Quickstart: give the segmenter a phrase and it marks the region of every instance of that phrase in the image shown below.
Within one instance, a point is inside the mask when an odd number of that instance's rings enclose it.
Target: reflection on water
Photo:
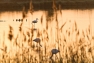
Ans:
[[[16,22],[16,19],[22,19],[22,12],[20,11],[18,12],[18,11],[14,11],[14,12],[8,12],[6,11],[6,12],[2,12],[2,13],[0,13],[0,20],[4,20],[5,22],[0,22],[0,48],[3,48],[3,42],[7,45],[8,50],[7,50],[7,52],[12,51],[11,53],[15,53],[19,51],[19,47],[17,47],[14,44],[15,43],[15,40],[18,34],[20,39],[17,40],[19,44],[21,44],[21,43],[19,43],[19,42],[22,42],[23,43],[24,42],[24,47],[27,47],[28,48],[29,47],[30,48],[30,46],[37,45],[37,43],[32,42],[33,39],[37,37],[40,37],[41,38],[41,44],[42,44],[42,46],[41,49],[43,52],[42,53],[43,53],[43,55],[45,55],[45,46],[46,46],[46,53],[47,55],[50,56],[50,54],[49,53],[52,48],[58,48],[58,47],[61,47],[59,48],[62,51],[60,52],[61,57],[63,57],[63,58],[66,57],[64,55],[67,52],[65,51],[66,48],[64,49],[64,46],[66,47],[69,46],[71,43],[76,41],[76,32],[73,31],[75,30],[76,26],[74,25],[75,24],[75,21],[77,23],[77,30],[79,30],[79,33],[80,33],[80,37],[83,35],[81,34],[82,33],[82,30],[84,31],[84,34],[85,34],[85,40],[88,40],[88,38],[86,37],[87,32],[85,32],[89,28],[89,25],[90,25],[91,34],[94,35],[93,33],[94,33],[94,28],[93,28],[94,26],[93,23],[94,23],[94,21],[93,21],[94,19],[93,19],[93,16],[94,16],[94,10],[92,9],[92,10],[62,10],[62,14],[60,13],[60,11],[57,11],[57,14],[56,13],[52,13],[52,11],[49,11],[49,12],[48,11],[37,11],[33,13],[33,15],[30,14],[30,13],[28,13],[26,14],[26,17],[23,22],[22,29],[24,31],[22,33],[24,33],[26,35],[28,31],[32,38],[32,39],[30,39],[30,41],[29,41],[29,45],[28,45],[28,39],[30,38],[27,35],[26,38],[27,40],[25,42],[23,41],[23,35],[21,36],[20,32],[19,32],[19,26],[20,26],[21,22],[19,22],[18,21]],[[13,27],[13,39],[11,43],[8,38],[8,33],[9,33],[9,25]],[[30,29],[32,29],[33,25],[32,25],[32,21],[35,20],[36,18],[38,18],[38,23],[35,24],[35,28],[38,29],[34,31],[34,35],[32,33],[30,33],[31,31]],[[31,55],[34,54],[35,56],[34,57],[36,57],[37,56],[38,57],[38,53],[36,53],[35,51],[31,51],[32,53]],[[64,43],[62,42],[65,39],[66,42],[67,42],[67,45],[64,45],[65,42]],[[58,20],[58,27],[57,27],[56,15],[57,15],[57,20]],[[70,32],[70,36],[68,35],[67,32]],[[64,25],[63,29],[62,26],[66,22],[66,24]],[[32,44],[30,45],[30,41],[31,41]],[[57,28],[59,28],[59,30],[57,31]],[[2,52],[2,50],[0,50],[0,52]],[[26,19],[27,19],[27,22],[26,22]],[[57,32],[58,32],[58,35],[57,35]],[[4,37],[4,34],[5,34],[5,37]],[[59,41],[59,43],[57,41]],[[64,52],[63,54],[62,52]],[[62,30],[60,31],[60,30]],[[88,33],[89,34],[89,32]],[[89,36],[90,37],[90,35]],[[20,50],[20,51],[22,51]],[[11,54],[10,55],[11,56]],[[62,29],[61,28],[62,28]],[[33,35],[33,36],[32,35]],[[22,41],[21,40],[22,40]],[[21,45],[20,45],[21,46]],[[61,46],[60,45],[61,45]],[[1,54],[0,54],[1,55]]]

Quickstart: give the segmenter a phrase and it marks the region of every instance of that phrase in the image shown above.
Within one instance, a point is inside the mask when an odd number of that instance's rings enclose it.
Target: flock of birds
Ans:
[[[50,58],[51,60],[54,54],[56,55],[58,52],[61,52],[57,49],[52,49],[51,52],[52,54]],[[37,43],[42,47],[42,45],[40,45],[41,40],[39,39],[41,38],[36,38],[32,40]],[[38,19],[37,17],[36,20],[33,20],[32,23],[34,23],[35,26],[35,23],[39,22],[37,21]]]
[[[52,49],[51,52],[52,54],[50,58],[51,60],[54,54],[56,55],[58,52],[61,52],[57,49]],[[43,46],[39,43],[41,42],[40,38],[36,38],[32,40],[37,43],[42,47]],[[35,23],[39,22],[38,21],[38,18],[35,18],[37,19],[32,21],[32,22],[34,25],[35,28]],[[25,7],[23,7],[23,19],[24,18],[26,17],[25,13],[26,14],[24,11],[25,11]],[[30,2],[30,11],[33,7],[32,6],[32,2]],[[56,7],[54,4],[54,1],[53,3],[53,7],[57,8]],[[19,19],[19,21],[20,21],[20,20]]]

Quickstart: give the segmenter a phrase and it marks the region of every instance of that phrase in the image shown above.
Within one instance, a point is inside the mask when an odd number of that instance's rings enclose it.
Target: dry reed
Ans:
[[[79,31],[78,26],[77,28],[77,24],[78,23],[74,22],[73,26],[70,27],[70,30],[69,29],[66,30],[66,34],[64,35],[63,31],[65,30],[62,31],[63,27],[68,23],[66,21],[59,29],[59,22],[57,17],[58,15],[56,5],[54,0],[53,3],[53,9],[54,9],[56,13],[55,14],[55,20],[57,28],[57,31],[56,35],[57,33],[55,40],[56,40],[55,43],[58,44],[58,49],[60,50],[59,57],[59,58],[55,60],[53,59],[52,58],[50,62],[50,58],[49,61],[47,60],[49,56],[47,53],[47,50],[50,48],[46,45],[48,45],[51,34],[49,37],[49,33],[48,31],[49,27],[49,23],[47,19],[46,24],[46,30],[43,30],[43,34],[40,29],[39,31],[38,29],[37,36],[37,37],[41,37],[43,40],[41,41],[46,41],[41,43],[44,43],[44,49],[42,50],[43,49],[39,47],[38,49],[40,50],[36,51],[35,50],[33,47],[32,43],[32,39],[34,35],[33,25],[32,28],[27,31],[26,34],[23,30],[23,26],[22,28],[23,22],[20,24],[19,29],[19,33],[18,33],[16,38],[13,38],[13,33],[12,29],[13,30],[12,26],[9,26],[10,32],[9,30],[8,38],[10,41],[14,40],[14,46],[16,46],[16,50],[19,50],[14,52],[16,52],[14,58],[11,58],[10,55],[12,51],[10,51],[10,54],[8,54],[7,49],[7,47],[4,42],[6,41],[3,41],[4,45],[3,43],[3,50],[1,47],[0,50],[4,51],[3,52],[2,57],[2,63],[12,63],[10,62],[17,63],[56,63],[54,62],[61,63],[94,63],[94,45],[92,44],[94,40],[94,37],[92,37],[90,31],[91,33],[90,24],[87,30],[80,32]],[[43,15],[41,18],[41,25],[43,21]],[[75,41],[71,40],[74,38],[73,35],[73,33],[75,37]],[[33,8],[31,4],[29,5],[31,6],[30,8],[32,11],[32,7]],[[27,46],[29,47],[25,47],[25,44],[29,44]],[[45,56],[43,56],[43,52],[44,52]],[[23,19],[25,18],[23,15]],[[60,37],[61,35],[62,33],[62,37]],[[86,36],[87,40],[85,38]],[[68,43],[71,42],[71,44]],[[71,30],[72,30],[72,32],[70,31]],[[3,36],[5,36],[4,34]],[[51,46],[50,44],[49,46]],[[8,58],[8,62],[7,60]],[[93,38],[90,38],[91,37]]]

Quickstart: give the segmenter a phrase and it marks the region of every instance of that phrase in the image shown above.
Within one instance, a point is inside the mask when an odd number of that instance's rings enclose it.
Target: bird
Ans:
[[[39,43],[39,44],[42,48],[42,45],[40,45],[41,40],[39,39],[41,38],[36,38],[32,41],[36,41],[34,42]]]
[[[37,22],[38,18],[35,19],[37,20],[33,20],[32,23],[37,23],[38,21]]]
[[[33,20],[32,23],[34,23],[34,27],[35,27],[35,23],[39,22],[37,21],[38,19],[37,17],[36,20]]]
[[[58,52],[61,52],[57,49],[52,49],[51,52],[52,54],[50,58],[51,60],[54,54],[56,55]]]

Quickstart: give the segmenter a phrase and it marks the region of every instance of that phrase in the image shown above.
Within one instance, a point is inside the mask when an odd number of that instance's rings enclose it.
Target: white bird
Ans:
[[[56,49],[52,49],[51,52],[52,54],[50,58],[51,59],[54,54],[56,55],[59,51],[60,53],[60,51]]]
[[[37,20],[33,20],[32,23],[37,23],[38,21],[37,22],[38,18],[35,19]]]
[[[41,40],[39,39],[41,38],[37,38],[32,41],[35,41],[36,43],[40,43],[39,44],[42,48],[42,45],[40,45]]]

